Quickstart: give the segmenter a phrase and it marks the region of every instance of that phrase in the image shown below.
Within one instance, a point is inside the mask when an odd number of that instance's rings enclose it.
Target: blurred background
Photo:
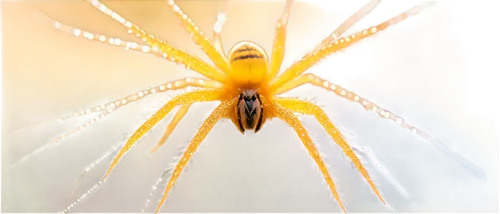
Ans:
[[[407,122],[425,131],[459,153],[478,168],[465,167],[426,141],[388,120],[383,120],[376,114],[322,89],[305,86],[289,92],[287,96],[296,96],[317,102],[345,133],[350,143],[367,149],[406,192],[406,197],[365,155],[361,157],[386,201],[398,212],[498,212],[499,94],[497,52],[500,47],[495,26],[500,18],[493,4],[465,2],[438,2],[418,16],[413,17],[322,61],[308,71],[346,88],[405,118]],[[146,88],[188,76],[202,77],[194,72],[155,56],[77,38],[42,24],[32,15],[36,8],[53,19],[88,31],[133,41],[138,41],[121,26],[83,1],[55,1],[51,2],[2,2],[2,198],[2,212],[60,212],[102,178],[111,160],[107,159],[87,174],[73,193],[75,185],[84,169],[120,142],[171,97],[185,90],[153,95],[119,109],[98,123],[16,166],[11,167],[25,155],[66,131],[85,123],[98,115],[71,120],[60,124],[41,126],[35,124],[123,97]],[[267,122],[259,133],[239,133],[230,121],[221,121],[210,133],[180,177],[161,210],[165,212],[341,212],[316,166],[291,128],[277,119]],[[194,105],[167,142],[158,152],[148,155],[173,115],[170,115],[132,149],[121,161],[102,187],[81,202],[72,212],[141,212],[155,183],[169,165],[174,162],[216,103]],[[367,1],[301,1],[295,3],[289,22],[285,61],[282,68],[286,68],[312,49],[341,23]],[[348,212],[388,212],[353,165],[313,118],[301,117],[326,159]],[[253,40],[270,54],[276,20],[282,12],[284,1],[237,1],[229,3],[227,20],[222,36],[225,51],[241,40]],[[142,28],[203,59],[209,60],[190,39],[164,1],[104,1],[108,6]],[[211,36],[218,6],[217,1],[178,1],[179,6],[191,17],[205,34]],[[371,14],[353,28],[352,32],[377,24],[417,4],[416,2],[384,2]],[[152,197],[152,209],[159,198],[159,193]]]

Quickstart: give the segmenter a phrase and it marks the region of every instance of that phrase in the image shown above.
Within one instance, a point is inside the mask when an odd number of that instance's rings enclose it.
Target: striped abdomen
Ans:
[[[242,88],[256,88],[263,83],[266,78],[268,71],[268,60],[267,56],[265,52],[261,47],[256,44],[252,42],[247,41],[243,41],[235,45],[231,50],[228,57],[230,66],[229,76],[231,80]]]

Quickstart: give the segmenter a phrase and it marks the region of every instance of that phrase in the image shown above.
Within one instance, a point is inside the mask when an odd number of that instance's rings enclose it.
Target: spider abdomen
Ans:
[[[230,69],[228,75],[231,80],[238,86],[241,88],[256,88],[260,86],[265,80],[269,69],[269,65],[268,58],[265,52],[261,47],[254,43],[249,41],[243,41],[238,43],[230,50],[228,58],[230,66]]]

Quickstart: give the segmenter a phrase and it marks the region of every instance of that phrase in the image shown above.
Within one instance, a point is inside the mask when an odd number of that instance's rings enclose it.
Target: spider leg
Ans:
[[[177,125],[188,111],[191,105],[192,104],[185,104],[180,107],[170,123],[167,127],[166,131],[165,131],[160,139],[150,151],[149,154],[151,154],[157,151],[166,141]]]
[[[147,201],[146,202],[142,211],[141,214],[145,213],[151,201],[151,199],[156,192],[162,183],[164,186],[165,178],[165,177],[171,173],[173,169],[174,168],[170,167],[166,169],[161,176],[157,181],[155,184],[152,189],[153,189],[150,194]]]
[[[367,171],[348,143],[346,142],[341,133],[338,129],[330,120],[322,109],[316,105],[310,102],[305,101],[292,98],[277,98],[275,101],[285,108],[290,109],[291,111],[307,115],[313,115],[323,127],[331,137],[341,148],[344,152],[347,157],[349,157],[359,171],[369,184],[372,189],[383,203],[386,204],[386,203],[370,177]]]
[[[68,137],[89,127],[94,124],[98,121],[102,119],[106,116],[113,111],[113,109],[109,109],[104,112],[100,114],[96,117],[87,122],[86,123],[72,129],[58,136],[53,138],[47,143],[39,147],[33,151],[29,153],[23,157],[17,162],[12,165],[11,168],[16,166],[21,163],[27,160],[37,154],[38,154],[43,151],[58,143],[62,140]]]
[[[418,14],[420,13],[426,8],[431,5],[435,3],[434,1],[426,1],[417,5],[398,15],[388,20],[383,23],[379,24],[380,28],[386,28],[389,26],[394,25],[408,18]]]
[[[390,175],[378,161],[371,155],[369,150],[364,148],[351,145],[351,146],[353,150],[363,154],[364,155],[372,162],[373,162],[380,171],[385,174],[386,177],[397,187],[399,191],[407,197],[409,197],[405,191],[403,189]]]
[[[309,83],[314,84],[310,81],[317,76],[313,75],[314,74],[304,74],[292,80],[287,82],[281,86],[282,87],[277,88],[275,93],[278,95],[282,94],[298,87],[305,84]]]
[[[467,159],[457,151],[452,150],[445,145],[441,141],[420,129],[406,122],[404,118],[379,106],[373,102],[360,96],[359,95],[340,86],[330,82],[312,74],[305,74],[287,83],[277,90],[277,94],[281,94],[288,91],[305,84],[311,84],[315,86],[321,87],[329,91],[332,91],[339,96],[362,105],[366,110],[373,111],[382,118],[389,119],[395,122],[403,128],[408,130],[435,146],[445,154],[456,161],[465,168],[480,177],[485,178],[486,176],[481,168]]]
[[[101,180],[95,184],[83,194],[76,200],[72,203],[66,207],[66,209],[59,213],[67,213],[77,205],[77,204],[88,196],[100,187],[100,186],[105,182]]]
[[[318,167],[321,172],[331,191],[333,195],[337,201],[340,207],[344,213],[347,213],[343,205],[340,197],[336,189],[336,187],[327,167],[322,158],[318,150],[313,142],[309,136],[308,132],[301,123],[297,117],[292,111],[280,106],[281,105],[273,105],[274,109],[274,116],[275,116],[284,121],[290,126],[292,127],[299,137]]]
[[[433,0],[427,0],[409,8],[402,12],[377,24],[381,26],[386,25],[387,26],[383,28],[390,28],[395,27],[399,24],[413,17],[422,16],[424,12],[436,6],[441,1]],[[332,60],[338,56],[336,52],[335,54],[327,54],[319,58],[315,63],[309,66],[316,70],[321,66],[327,62]],[[332,38],[326,37],[320,45],[318,45],[318,49],[326,46],[330,42],[336,38],[342,37],[340,33],[336,33],[334,37],[335,29],[332,33]],[[340,26],[345,23],[347,19],[351,16],[356,14],[357,18],[356,19],[357,21],[361,21],[362,15],[357,13],[362,9],[361,9],[350,15],[345,19],[338,25]],[[342,31],[346,34],[352,33],[350,37],[356,36],[355,31],[353,34],[353,29],[350,33],[346,26]],[[373,1],[366,4],[366,8],[367,7],[377,8],[375,1]],[[365,10],[366,13],[362,12],[368,16],[369,11]],[[363,29],[364,27],[360,28]]]
[[[147,117],[143,123],[138,126],[131,136],[127,138],[99,159],[85,169],[85,170],[81,176],[91,169],[103,160],[118,150],[118,154],[113,159],[103,179],[96,183],[76,200],[67,207],[60,213],[65,213],[72,209],[75,206],[89,194],[93,192],[96,188],[104,183],[106,178],[124,154],[132,148],[138,140],[132,141],[132,140],[141,138],[146,135],[148,131],[152,129],[158,124],[169,114],[170,114],[177,105],[189,105],[198,102],[209,102],[216,98],[216,90],[212,89],[210,90],[202,89],[200,90],[190,91],[172,98],[166,103],[161,104],[151,115]],[[80,177],[75,185],[75,189],[80,180]]]
[[[315,47],[314,51],[316,51],[320,49],[324,46],[340,38],[344,32],[345,32],[355,24],[362,19],[376,8],[381,1],[382,0],[371,0],[361,8],[355,13],[352,15],[345,21],[335,30],[319,44]]]
[[[78,186],[81,180],[83,179],[84,175],[94,168],[96,166],[101,163],[106,159],[110,157],[111,155],[116,153],[117,151],[118,153],[118,149],[122,147],[124,142],[120,142],[120,143],[112,147],[112,149],[107,151],[107,152],[85,168],[85,170],[81,173],[80,177],[77,181],[73,190],[73,194],[74,193]]]
[[[207,88],[215,88],[220,87],[219,83],[213,80],[197,78],[188,77],[182,79],[166,82],[160,85],[152,87],[148,87],[145,89],[110,102],[87,108],[72,113],[64,116],[38,123],[37,125],[45,125],[53,123],[61,123],[69,119],[76,118],[93,113],[106,111],[106,109],[113,109],[115,110],[120,107],[139,100],[149,95],[166,91],[182,89],[189,86],[194,87]]]
[[[208,90],[201,90],[189,92],[177,96],[173,98],[168,102],[164,105],[156,112],[145,122],[132,134],[124,145],[120,150],[113,160],[108,170],[105,175],[102,179],[103,182],[125,153],[140,139],[159,122],[177,105],[184,105],[193,103],[198,102],[204,102],[215,101],[219,99],[221,95],[220,90],[216,89],[212,89]]]
[[[329,55],[345,48],[354,43],[374,34],[378,31],[376,27],[372,27],[371,30],[366,30],[366,29],[351,36],[337,40],[333,43],[329,44],[318,51],[305,55],[300,61],[296,62],[284,72],[280,75],[275,78],[270,87],[270,91],[275,91],[282,86],[288,82],[294,79],[312,66],[319,61]]]
[[[342,135],[347,141],[350,144],[352,148],[359,152],[361,152],[367,156],[372,161],[373,165],[375,165],[392,183],[412,204],[416,204],[415,203],[408,195],[403,189],[392,177],[387,170],[379,164],[377,160],[371,153],[369,149],[362,146],[355,142],[360,142],[352,132],[337,121],[333,120],[332,121],[336,127],[338,127]],[[332,115],[330,117],[334,119],[338,118]],[[334,143],[330,141],[330,144]]]
[[[199,146],[218,121],[223,118],[228,117],[229,113],[233,110],[236,103],[236,99],[229,101],[223,101],[208,117],[203,123],[198,131],[185,151],[181,158],[176,165],[173,171],[168,180],[166,188],[162,197],[156,209],[155,213],[158,213],[168,194],[174,185],[175,182]]]
[[[184,26],[186,31],[191,35],[192,39],[208,56],[212,60],[216,66],[224,72],[229,72],[229,66],[226,58],[218,52],[212,43],[200,30],[195,24],[181,9],[175,2],[174,0],[168,0],[168,6],[171,11],[179,18]]]
[[[316,86],[318,86],[326,88],[327,90],[331,90],[330,86],[334,86],[335,89],[335,85],[327,81],[323,80],[318,77],[311,74],[305,74],[307,75],[302,75],[295,79],[289,82],[279,89],[277,92],[278,95],[305,84],[310,83]],[[408,197],[406,193],[400,186],[389,174],[376,160],[373,156],[369,154],[369,151],[363,148],[358,148],[354,146],[352,146],[353,149],[363,153],[383,172],[404,195]],[[352,92],[348,92],[351,93],[352,95]]]
[[[98,0],[86,0],[89,2],[96,8],[105,14],[109,16],[127,28],[129,33],[133,33],[134,34],[148,44],[153,52],[160,51],[165,59],[185,65],[187,69],[191,69],[210,79],[220,82],[225,82],[226,80],[225,74],[223,73],[213,66],[205,62],[199,58],[175,47],[167,42],[147,33],[135,24],[127,20],[120,15],[109,8]],[[214,51],[218,54],[215,50]]]
[[[189,78],[186,78],[168,82],[151,88],[150,87],[117,100],[78,111],[70,115],[60,117],[56,119],[43,122],[40,124],[56,123],[54,122],[61,123],[65,120],[73,118],[77,118],[84,115],[101,112],[98,116],[85,123],[51,139],[49,142],[26,155],[10,167],[14,167],[46,149],[56,144],[72,135],[77,133],[95,124],[102,119],[119,108],[133,102],[139,100],[148,95],[169,90],[181,89],[189,86],[193,87],[210,88],[214,88],[219,87],[219,83],[211,80],[187,77]]]
[[[124,146],[124,142],[120,142],[120,143],[114,146],[113,146],[112,150],[111,150],[107,152],[102,156],[91,164],[85,168],[80,177],[75,185],[73,192],[75,191],[83,177],[88,172],[100,163],[104,161],[106,159],[110,157],[110,155],[114,154],[119,151],[117,150]],[[102,180],[101,180],[82,196],[64,210],[64,213],[66,213],[75,206],[86,196],[97,189],[103,182]],[[155,188],[156,189],[161,179],[156,183]],[[189,108],[189,105],[183,105],[180,107],[185,107]],[[165,172],[162,178],[164,177],[166,172]],[[148,198],[148,202],[149,204],[149,200]]]
[[[293,0],[287,0],[284,8],[282,13],[280,17],[276,23],[276,29],[271,59],[270,70],[268,78],[272,79],[276,76],[280,69],[285,53],[286,29],[287,24],[289,16],[290,16],[293,3]]]
[[[51,19],[41,12],[38,11],[33,14],[39,21],[48,26],[52,27],[56,29],[74,36],[81,37],[86,39],[103,43],[114,46],[119,46],[124,48],[127,50],[142,51],[140,52],[156,54],[158,56],[162,56],[158,50],[152,50],[150,45],[142,45],[138,43],[124,40],[117,38],[110,37],[100,34],[90,32],[77,28],[65,25],[60,22]]]
[[[295,63],[290,67],[283,73],[274,79],[270,87],[270,91],[274,91],[282,86],[288,82],[294,79],[312,66],[319,61],[330,55],[346,48],[355,43],[373,35],[380,31],[385,29],[390,26],[394,25],[407,18],[417,14],[423,10],[426,7],[433,3],[426,2],[418,5],[378,25],[365,29],[361,31],[345,37],[336,40],[332,43],[330,43],[320,48],[320,50],[307,54],[299,61]]]
[[[227,18],[226,16],[228,8],[228,0],[220,0],[218,1],[219,5],[218,6],[217,19],[213,27],[213,40],[214,46],[216,50],[223,58],[227,58],[221,41],[221,32]]]

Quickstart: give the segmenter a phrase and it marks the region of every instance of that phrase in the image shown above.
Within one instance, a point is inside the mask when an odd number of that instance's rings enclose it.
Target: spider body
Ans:
[[[262,105],[261,96],[266,95],[266,88],[268,84],[269,64],[267,55],[263,49],[255,43],[248,41],[242,41],[233,46],[228,55],[229,64],[228,81],[225,94],[234,94],[234,91],[239,92],[238,97],[238,101],[235,107],[236,114],[231,114],[231,119],[240,132],[244,133],[245,130],[254,130],[255,132],[259,131],[265,121],[263,116],[264,108]],[[234,99],[234,97],[230,97],[230,99]]]
[[[231,50],[228,57],[229,61],[230,69],[228,76],[235,85],[240,88],[260,88],[264,86],[266,79],[268,75],[269,68],[269,64],[267,55],[263,49],[255,43],[248,41],[244,41],[235,45]]]
[[[237,113],[237,119],[236,117],[237,124],[235,124],[242,133],[246,130],[254,130],[255,132],[259,131],[263,124],[263,114],[264,110],[260,96],[255,89],[244,89],[240,95],[236,109]],[[236,121],[233,118],[232,121]]]
[[[294,98],[280,97],[284,92],[306,84],[317,86],[336,93],[362,105],[366,108],[379,112],[382,117],[390,119],[419,135],[426,137],[425,133],[406,123],[398,116],[351,92],[337,86],[312,74],[302,74],[316,63],[328,56],[344,49],[355,43],[373,35],[421,11],[427,4],[419,5],[382,23],[347,36],[342,36],[348,28],[373,10],[379,1],[372,0],[349,19],[330,35],[313,51],[280,73],[285,52],[286,28],[293,1],[287,0],[282,14],[276,24],[276,31],[273,47],[269,57],[262,48],[253,42],[245,41],[235,44],[226,58],[220,40],[220,32],[223,21],[218,20],[214,29],[213,41],[209,40],[173,0],[167,2],[168,6],[180,20],[193,39],[208,56],[214,65],[208,63],[195,56],[178,49],[167,42],[142,30],[139,26],[127,20],[97,0],[88,0],[89,3],[121,24],[132,34],[144,41],[142,45],[122,40],[107,41],[106,37],[66,26],[43,17],[41,19],[56,28],[88,39],[124,47],[128,49],[151,53],[177,63],[182,64],[206,77],[205,79],[190,78],[169,82],[140,93],[131,95],[116,105],[114,101],[107,105],[89,108],[89,112],[104,112],[102,117],[119,107],[134,101],[148,94],[183,88],[190,86],[201,88],[173,97],[137,129],[120,148],[99,185],[104,182],[124,155],[149,131],[179,106],[178,110],[161,138],[151,152],[155,152],[162,146],[193,103],[217,101],[221,102],[205,120],[168,176],[162,197],[156,208],[156,213],[160,210],[176,181],[208,134],[219,121],[227,119],[231,120],[239,131],[243,133],[247,130],[259,131],[267,120],[274,118],[282,120],[294,130],[315,163],[342,211],[346,211],[331,175],[321,155],[297,115],[309,115],[316,119],[354,165],[382,203],[386,203],[363,165],[340,131],[321,108],[314,103]],[[54,139],[49,145],[56,144],[62,139],[78,131],[77,130]],[[67,207],[66,212],[73,208],[79,200]]]

